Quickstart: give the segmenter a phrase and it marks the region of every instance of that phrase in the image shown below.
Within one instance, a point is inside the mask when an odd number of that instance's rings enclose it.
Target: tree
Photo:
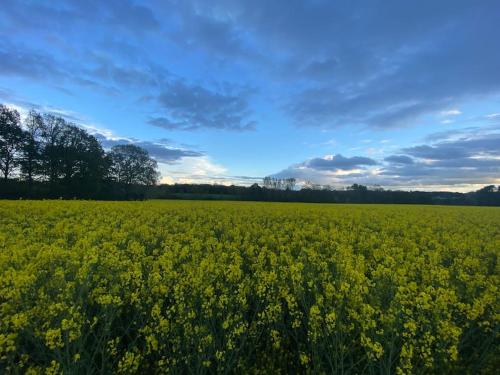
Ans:
[[[64,185],[78,185],[80,189],[90,185],[99,185],[107,174],[109,163],[105,153],[99,141],[85,130],[61,118],[47,113],[41,118],[36,118],[37,124],[41,124],[41,128],[36,130],[37,137],[33,137],[38,147],[43,175],[53,184],[61,180]]]
[[[271,181],[271,177],[267,176],[265,178],[264,176],[263,182],[263,186],[268,189],[270,189],[272,184]]]
[[[265,188],[269,189],[284,190],[294,190],[295,185],[296,183],[296,179],[294,178],[282,178],[284,179],[267,176],[263,178],[263,184]]]
[[[18,153],[19,153],[23,138],[23,131],[20,125],[20,115],[17,111],[0,104],[0,169],[6,181],[18,162]]]
[[[368,189],[366,186],[355,183],[349,187],[348,190],[352,190],[356,191],[363,192],[367,191]]]
[[[70,184],[74,182],[80,183],[98,183],[102,181],[106,173],[105,153],[97,139],[86,131],[73,124],[65,123],[61,128],[59,134],[58,139],[55,145],[54,156],[58,160],[56,175],[61,176],[65,184]]]
[[[43,126],[41,132],[41,150],[42,170],[44,175],[50,182],[54,183],[58,178],[59,151],[59,139],[61,131],[66,123],[64,119],[50,114],[45,114],[43,117]]]
[[[32,109],[28,114],[24,122],[25,129],[22,145],[22,156],[20,162],[21,168],[21,172],[25,179],[31,184],[36,173],[40,172],[41,162],[41,148],[40,139],[43,129],[43,119],[41,115]]]
[[[496,188],[495,185],[487,185],[477,191],[477,193],[491,193],[495,192]]]
[[[159,177],[159,173],[157,170],[157,162],[149,156],[148,152],[144,149],[135,145],[127,144],[129,145],[118,145],[113,147],[110,153],[111,163],[111,176],[115,181],[129,185],[135,184],[144,185],[153,185],[157,183]]]
[[[294,178],[289,178],[285,179],[285,189],[288,190],[294,190],[296,183],[296,179]]]

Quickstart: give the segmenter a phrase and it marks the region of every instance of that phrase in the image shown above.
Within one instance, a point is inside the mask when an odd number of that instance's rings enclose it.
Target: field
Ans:
[[[0,202],[0,373],[58,373],[73,374],[104,373],[242,373],[441,374],[494,373],[499,362],[500,208],[420,206],[332,205],[228,202],[158,201],[143,202],[5,201]]]

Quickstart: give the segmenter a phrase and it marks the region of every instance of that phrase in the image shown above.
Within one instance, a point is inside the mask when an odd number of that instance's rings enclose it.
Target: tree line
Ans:
[[[1,189],[20,188],[39,196],[40,190],[61,193],[65,197],[69,194],[80,198],[83,193],[89,197],[97,196],[106,191],[111,194],[121,189],[125,194],[133,192],[133,186],[148,186],[155,185],[159,178],[157,162],[149,156],[147,150],[132,144],[116,145],[106,152],[96,137],[84,129],[59,116],[39,113],[32,109],[22,121],[18,111],[0,103],[0,171],[3,182]]]
[[[451,192],[405,191],[384,190],[379,188],[371,189],[363,185],[355,184],[343,190],[314,189],[308,186],[298,189],[269,188],[256,183],[249,187],[202,184],[180,184],[151,186],[148,190],[146,198],[155,199],[188,199],[221,200],[264,201],[287,202],[332,203],[366,203],[389,204],[422,204],[455,205],[477,205],[500,206],[500,186],[489,185],[477,191],[465,193]]]
[[[500,206],[500,186],[489,185],[475,192],[465,193],[443,192],[394,191],[354,184],[342,191],[308,182],[298,191],[295,178],[264,177],[261,186],[254,183],[251,187],[196,184],[157,185],[159,177],[157,162],[149,156],[147,150],[132,144],[117,145],[106,151],[97,138],[84,129],[56,115],[39,113],[32,109],[23,120],[16,110],[0,104],[0,198],[16,199],[75,198],[117,200],[140,199],[205,199],[337,203],[391,203],[424,204],[487,205]]]

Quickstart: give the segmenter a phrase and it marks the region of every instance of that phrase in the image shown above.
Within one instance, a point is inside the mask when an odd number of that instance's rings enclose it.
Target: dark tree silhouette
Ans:
[[[21,124],[19,112],[0,104],[0,171],[2,175],[0,186],[0,197],[18,198],[23,197],[53,198],[66,197],[74,197],[109,199],[144,199],[148,187],[155,184],[158,180],[157,162],[149,156],[146,150],[134,145],[126,145],[116,146],[107,154],[95,136],[88,133],[85,129],[52,114],[42,115],[32,109]]]
[[[55,150],[58,161],[58,168],[57,175],[60,176],[65,184],[78,183],[88,183],[94,181],[100,182],[105,175],[106,164],[104,151],[98,141],[94,136],[89,134],[84,130],[72,124],[64,124],[61,129]]]
[[[7,179],[19,162],[18,157],[23,138],[23,131],[21,127],[20,116],[17,111],[0,104],[0,170],[2,173],[5,180]]]
[[[158,182],[159,174],[157,171],[157,162],[149,156],[147,151],[135,145],[128,144],[126,145],[118,145],[113,147],[110,153],[111,163],[111,176],[115,181],[129,185],[133,184],[146,185],[154,185]]]
[[[495,185],[488,185],[478,190],[477,193],[494,193],[497,189]],[[499,188],[500,190],[500,185]]]
[[[60,169],[59,163],[60,153],[60,135],[66,123],[64,119],[50,114],[45,114],[43,117],[43,125],[41,133],[41,148],[42,152],[41,154],[43,175],[52,183],[56,182],[58,178],[58,173]]]
[[[21,176],[31,184],[37,174],[41,173],[41,136],[44,124],[43,123],[43,118],[40,114],[33,110],[31,110],[28,114],[24,122],[24,126],[25,130],[22,145],[22,154],[20,162],[21,168]]]
[[[366,186],[358,184],[357,185],[356,183],[347,188],[349,189],[347,190],[352,190],[356,191],[363,192],[367,191],[368,189]]]

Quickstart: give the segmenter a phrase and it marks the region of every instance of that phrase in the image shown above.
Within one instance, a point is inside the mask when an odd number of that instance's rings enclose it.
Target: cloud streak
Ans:
[[[304,162],[301,166],[317,170],[331,171],[342,170],[349,170],[354,169],[361,168],[365,166],[372,166],[377,164],[377,162],[371,158],[358,156],[350,157],[345,157],[339,154],[331,156],[332,155],[321,158],[314,158]]]

